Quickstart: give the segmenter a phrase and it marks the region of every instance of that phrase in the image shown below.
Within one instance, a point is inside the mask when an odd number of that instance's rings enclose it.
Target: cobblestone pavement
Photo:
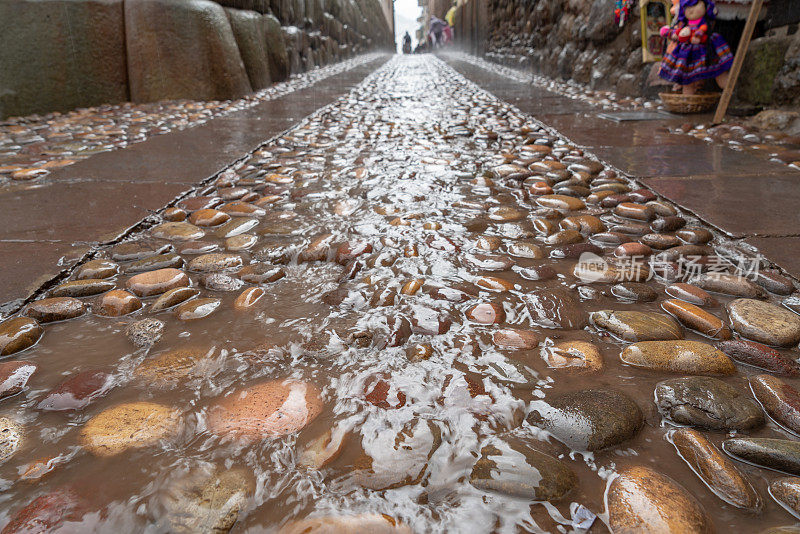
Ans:
[[[271,100],[312,85],[336,74],[370,62],[381,54],[364,55],[304,73],[240,99],[231,101],[169,101],[156,103],[108,105],[79,109],[71,112],[10,118],[0,123],[0,187],[9,182],[35,180],[46,176],[51,170],[67,166],[96,154],[125,147],[153,136],[204,124],[209,120]]]
[[[0,477],[4,480],[3,532],[63,527],[100,531],[440,532],[754,531],[796,523],[800,468],[799,318],[794,283],[770,266],[737,255],[729,239],[473,83],[434,56],[396,57],[346,95],[280,136],[233,164],[197,193],[159,211],[125,241],[103,248],[16,315],[0,323],[1,395]]]
[[[710,124],[711,115],[707,114],[698,115],[672,115],[673,119],[681,117],[680,124],[671,125],[671,130],[676,133],[689,135],[708,142],[724,145],[735,150],[745,151],[764,159],[781,163],[796,169],[800,169],[800,136],[786,134],[778,130],[761,129],[748,125],[742,120],[727,116],[725,124],[715,125]],[[658,101],[640,97],[632,98],[621,96],[612,91],[591,89],[574,81],[560,81],[494,63],[468,54],[456,53],[448,53],[448,55],[501,76],[516,80],[600,109],[612,112],[649,111],[658,110],[666,113],[663,105]],[[670,115],[665,115],[664,120],[669,119]]]

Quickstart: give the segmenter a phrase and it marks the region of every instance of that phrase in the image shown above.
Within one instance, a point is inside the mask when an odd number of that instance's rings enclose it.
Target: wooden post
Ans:
[[[720,100],[713,119],[713,123],[717,124],[721,123],[725,115],[732,96],[735,85],[741,70],[762,5],[764,0],[752,0],[751,6],[745,26],[737,50],[727,83]]]

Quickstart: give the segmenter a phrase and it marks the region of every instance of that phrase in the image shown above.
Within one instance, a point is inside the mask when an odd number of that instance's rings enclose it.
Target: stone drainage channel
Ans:
[[[756,531],[796,523],[800,490],[800,403],[797,389],[800,318],[791,311],[793,284],[778,273],[763,270],[740,277],[718,251],[727,248],[722,237],[471,83],[432,56],[394,58],[352,92],[222,173],[208,190],[163,211],[158,223],[104,250],[0,327],[2,431],[3,532],[64,528],[101,531],[454,532]]]

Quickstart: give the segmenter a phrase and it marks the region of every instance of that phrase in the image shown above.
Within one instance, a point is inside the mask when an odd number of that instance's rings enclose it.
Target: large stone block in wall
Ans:
[[[738,99],[744,102],[757,105],[768,104],[772,102],[776,78],[783,67],[787,56],[787,51],[792,43],[789,37],[782,36],[780,37],[764,37],[752,40],[748,49],[735,90],[735,94]],[[796,85],[800,87],[800,82]]]
[[[295,74],[303,72],[304,67],[301,56],[303,48],[303,38],[302,31],[297,28],[292,26],[281,28],[290,66],[291,73]]]
[[[264,24],[263,27],[267,50],[267,58],[269,66],[271,78],[273,82],[278,82],[286,80],[290,74],[290,63],[280,23],[277,18],[272,15],[263,15]]]
[[[251,86],[230,24],[223,8],[218,4],[209,0],[125,0],[125,24],[131,97],[132,101],[143,102],[171,99],[223,100],[240,97],[251,92]]]
[[[785,104],[800,105],[800,32],[796,32],[791,38],[792,40],[784,57],[784,63],[777,75],[773,92],[777,103]]]
[[[128,100],[122,0],[0,0],[0,118],[4,117],[54,111],[64,111],[76,108]]]
[[[263,16],[254,11],[225,8],[227,13],[236,42],[250,82],[251,88],[257,90],[267,87],[272,83],[267,53],[266,33],[264,29],[264,21]]]
[[[586,37],[597,44],[601,44],[611,41],[621,32],[621,28],[615,22],[614,16],[615,0],[594,0],[592,4],[587,23],[586,30]]]

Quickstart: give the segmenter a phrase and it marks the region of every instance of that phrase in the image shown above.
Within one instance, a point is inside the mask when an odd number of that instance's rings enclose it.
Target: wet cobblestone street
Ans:
[[[345,533],[520,532],[797,532],[770,528],[795,524],[800,514],[800,316],[793,280],[761,258],[739,258],[739,241],[714,229],[520,110],[486,91],[433,55],[395,56],[348,93],[251,153],[230,153],[231,164],[206,184],[154,214],[119,242],[101,246],[0,324],[0,476],[3,534],[32,531]],[[644,102],[609,102],[612,109],[649,108]]]

